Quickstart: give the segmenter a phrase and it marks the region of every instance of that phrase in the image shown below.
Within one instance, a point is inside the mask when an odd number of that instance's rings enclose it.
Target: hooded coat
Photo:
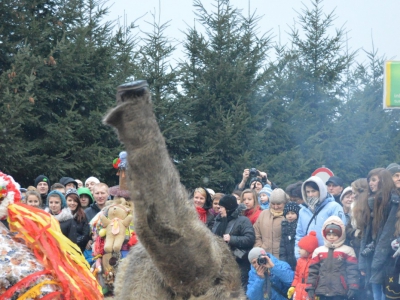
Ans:
[[[358,269],[357,259],[354,250],[350,247],[344,244],[346,237],[345,227],[343,222],[338,216],[331,216],[324,222],[323,227],[324,228],[331,223],[340,226],[342,233],[338,240],[332,243],[327,240],[323,234],[323,228],[321,233],[324,238],[324,246],[320,246],[313,252],[312,259],[309,267],[309,271],[307,283],[310,285],[307,289],[314,289],[316,295],[319,295],[329,297],[340,296],[347,297],[347,291],[350,289],[358,289],[359,285],[360,275]]]
[[[327,191],[325,183],[317,176],[312,176],[303,183],[302,188],[302,195],[305,202],[299,212],[299,216],[296,231],[295,254],[296,258],[299,259],[298,247],[298,243],[300,239],[308,234],[312,231],[316,231],[319,244],[320,246],[324,245],[324,240],[322,234],[322,228],[325,221],[331,216],[338,216],[346,225],[346,218],[342,206],[335,202],[334,198]],[[305,184],[310,181],[315,182],[319,188],[320,198],[318,203],[315,208],[315,212],[312,212],[307,205],[307,197],[305,191]]]

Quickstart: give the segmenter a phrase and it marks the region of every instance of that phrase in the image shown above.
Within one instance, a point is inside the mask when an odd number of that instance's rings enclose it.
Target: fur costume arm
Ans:
[[[146,250],[163,281],[175,293],[201,295],[212,291],[213,287],[217,288],[215,281],[225,281],[220,277],[231,276],[229,286],[224,287],[226,293],[239,288],[234,278],[237,274],[238,270],[227,246],[213,235],[209,229],[200,222],[193,204],[188,201],[189,196],[185,188],[181,185],[179,175],[168,154],[165,142],[157,123],[153,110],[150,95],[147,86],[132,88],[128,85],[119,86],[117,97],[117,107],[110,111],[104,118],[104,122],[115,127],[118,132],[119,138],[124,144],[128,154],[128,182],[135,208],[135,229],[140,241]],[[230,271],[230,275],[222,274]]]

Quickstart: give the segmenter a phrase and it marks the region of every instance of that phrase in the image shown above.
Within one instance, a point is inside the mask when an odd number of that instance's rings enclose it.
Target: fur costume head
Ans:
[[[20,185],[14,181],[12,177],[1,172],[0,173],[0,220],[2,220],[6,218],[8,214],[7,209],[8,205],[18,202],[21,200]]]

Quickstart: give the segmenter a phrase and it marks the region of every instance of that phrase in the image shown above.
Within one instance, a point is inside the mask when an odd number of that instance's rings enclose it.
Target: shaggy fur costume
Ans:
[[[227,299],[245,299],[241,286],[239,269],[227,245],[220,237],[214,236],[210,230],[200,222],[193,204],[188,201],[189,196],[185,188],[181,185],[178,173],[168,154],[165,142],[156,121],[147,85],[143,80],[141,88],[137,88],[137,82],[132,85],[127,84],[119,87],[117,95],[117,106],[105,116],[104,122],[116,128],[120,139],[124,144],[128,154],[128,182],[135,208],[135,230],[139,238],[140,243],[131,249],[130,254],[119,264],[115,285],[116,298],[120,300],[153,299],[193,299],[204,300]]]

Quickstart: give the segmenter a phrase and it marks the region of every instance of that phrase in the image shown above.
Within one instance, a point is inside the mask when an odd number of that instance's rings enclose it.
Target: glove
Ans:
[[[295,291],[295,287],[290,287],[288,290],[287,295],[289,300],[290,299],[291,299]]]
[[[308,289],[307,292],[310,300],[314,299],[315,295],[315,290],[313,289]]]
[[[352,289],[349,289],[347,293],[347,296],[349,300],[354,298],[356,295],[356,290]]]
[[[399,241],[396,239],[391,242],[391,246],[394,251],[397,251],[399,248]]]

